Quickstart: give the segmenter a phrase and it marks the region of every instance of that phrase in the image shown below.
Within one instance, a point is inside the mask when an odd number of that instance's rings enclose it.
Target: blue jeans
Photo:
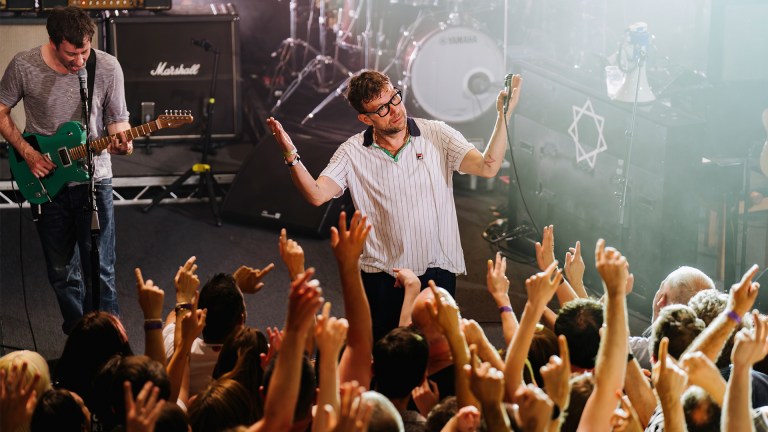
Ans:
[[[404,288],[394,288],[396,278],[384,272],[371,273],[361,272],[361,276],[371,312],[374,342],[380,339],[390,331],[398,326],[404,298]],[[434,267],[427,269],[423,275],[418,276],[421,283],[422,290],[428,289],[428,280],[434,280],[437,286],[445,289],[455,298],[456,275],[446,270]]]
[[[91,266],[90,250],[91,238],[91,213],[88,204],[88,184],[80,184],[63,188],[53,201],[39,206],[31,206],[44,253],[46,262],[48,279],[55,292],[64,321],[62,325],[63,330],[67,335],[84,314],[93,310],[90,270]],[[96,185],[96,198],[100,231],[100,297],[98,309],[118,316],[119,311],[115,286],[115,230],[111,179],[104,179]]]

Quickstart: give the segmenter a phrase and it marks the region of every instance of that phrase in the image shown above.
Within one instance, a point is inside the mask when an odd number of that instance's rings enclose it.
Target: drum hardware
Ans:
[[[290,71],[298,71],[298,60],[296,54],[297,47],[303,47],[306,52],[312,52],[315,56],[320,53],[307,42],[297,37],[298,12],[297,0],[290,0],[289,5],[289,37],[283,40],[277,50],[270,54],[272,58],[278,58],[278,63],[273,73],[270,83],[269,93],[271,99],[276,93],[276,86],[285,72],[290,61],[294,64]]]

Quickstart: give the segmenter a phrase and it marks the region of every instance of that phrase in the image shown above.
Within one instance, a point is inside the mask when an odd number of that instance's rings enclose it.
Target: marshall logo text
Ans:
[[[154,70],[150,71],[150,75],[155,76],[166,76],[189,75],[198,75],[200,70],[200,64],[194,64],[186,68],[183,63],[178,66],[168,66],[167,62],[159,62],[157,66]]]

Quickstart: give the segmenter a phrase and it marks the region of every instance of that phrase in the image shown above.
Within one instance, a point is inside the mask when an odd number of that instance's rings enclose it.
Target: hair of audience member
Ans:
[[[240,425],[249,425],[255,422],[251,401],[248,392],[242,384],[230,379],[221,379],[214,382],[195,398],[188,410],[189,420],[193,432],[217,432]]]
[[[304,354],[302,362],[300,385],[299,392],[293,417],[294,423],[304,420],[311,415],[311,410],[315,401],[317,382],[313,365],[308,357]],[[269,386],[277,358],[281,354],[278,352],[272,358],[267,366],[264,374],[263,385],[265,399],[269,392]]]
[[[125,356],[113,356],[104,366],[95,381],[96,390],[104,398],[104,408],[96,412],[102,422],[111,416],[115,424],[125,424],[125,397],[123,383],[127,381],[131,382],[132,395],[136,398],[148,380],[160,389],[158,398],[167,401],[170,396],[171,388],[170,381],[165,369],[162,364],[144,355]]]
[[[540,371],[540,368],[548,363],[551,356],[555,355],[559,355],[559,349],[557,335],[550,329],[538,323],[529,349],[528,358],[531,368],[524,368],[524,379],[526,383],[531,383],[533,379],[539,388],[544,386]]]
[[[92,41],[96,28],[95,23],[84,10],[76,7],[57,7],[50,12],[47,22],[46,27],[50,40],[54,43],[57,48],[65,40],[71,43],[77,48],[82,48],[85,40]]]
[[[78,394],[85,402],[89,408],[100,396],[93,394],[93,379],[107,361],[114,355],[128,356],[133,354],[124,328],[118,318],[106,312],[96,311],[85,314],[72,330],[65,343],[64,349],[55,369],[55,374],[57,386],[68,389]]]
[[[237,354],[236,361],[232,369],[222,374],[220,378],[232,379],[242,384],[251,395],[256,421],[263,417],[263,402],[260,389],[264,381],[264,371],[261,364],[260,354],[266,354],[268,347],[268,343],[265,336],[259,331],[251,328],[243,327],[234,334],[230,336],[223,346],[227,347],[229,342],[228,356],[232,351]],[[227,369],[223,365],[220,370]],[[233,349],[237,345],[240,349]],[[219,357],[220,362],[223,350]],[[227,358],[225,362],[231,360]]]
[[[561,432],[575,432],[578,428],[582,413],[588,400],[594,389],[595,384],[594,377],[592,373],[587,372],[573,376],[570,380],[571,385],[570,400],[566,418],[561,427]]]
[[[12,352],[0,357],[0,369],[9,372],[14,365],[20,368],[23,363],[27,363],[26,378],[32,380],[37,373],[40,377],[34,389],[39,397],[51,388],[51,378],[48,365],[45,359],[37,352],[26,350],[22,350]]]
[[[683,394],[683,408],[688,432],[720,432],[721,409],[708,393],[701,388],[696,386],[692,386]]]
[[[65,389],[50,389],[45,392],[39,397],[31,419],[30,432],[47,432],[51,431],[64,432],[88,432],[91,430],[90,417],[90,413],[80,397],[77,394]]]
[[[175,403],[165,403],[162,408],[155,425],[155,430],[165,432],[188,432],[189,424],[189,419],[186,412],[181,407]]]
[[[662,308],[657,319],[652,326],[652,332],[650,340],[652,350],[653,358],[658,360],[658,355],[660,342],[663,337],[669,338],[668,354],[677,360],[681,356],[694,339],[704,330],[705,326],[703,321],[697,317],[694,311],[688,306],[684,304],[673,304]]]
[[[704,322],[705,326],[708,326],[723,310],[724,312],[728,299],[728,295],[719,291],[716,289],[708,289],[697,292],[688,302],[688,306],[696,313],[696,316]]]
[[[370,432],[404,432],[404,425],[400,414],[392,402],[385,396],[375,391],[365,391],[361,398],[361,403],[371,403],[373,408],[368,430]]]
[[[557,336],[565,334],[570,353],[571,364],[582,369],[594,369],[600,342],[599,331],[604,321],[604,310],[603,305],[600,301],[590,298],[580,298],[569,301],[562,306],[555,322],[554,331]]]
[[[429,432],[440,432],[448,421],[458,413],[458,404],[455,396],[450,396],[445,398],[444,398],[436,405],[432,409],[428,414],[427,419],[426,427]]]
[[[392,330],[381,339],[375,342],[372,352],[373,360],[373,372],[376,383],[376,391],[391,399],[400,399],[410,396],[412,390],[421,384],[425,378],[429,353],[429,347],[425,338],[416,328],[406,327],[399,327]]]
[[[260,354],[266,354],[269,348],[266,336],[258,329],[244,326],[240,328],[226,338],[220,351],[213,372],[212,377],[216,379],[233,370],[238,362],[238,359],[251,350],[256,350],[249,355],[256,355],[258,359]]]
[[[380,72],[373,70],[365,70],[352,77],[349,83],[345,96],[350,105],[359,113],[365,113],[366,111],[363,105],[379,97],[386,89],[390,84],[390,80],[388,76]]]
[[[243,294],[239,289],[233,276],[225,273],[217,273],[202,288],[199,293],[198,308],[207,310],[206,324],[202,332],[203,340],[207,343],[222,343],[240,325],[244,324],[246,311]]]

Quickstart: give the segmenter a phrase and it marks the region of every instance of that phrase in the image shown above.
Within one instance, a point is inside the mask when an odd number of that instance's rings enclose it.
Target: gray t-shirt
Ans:
[[[23,99],[26,118],[25,132],[46,135],[52,135],[63,124],[69,121],[82,121],[82,113],[79,80],[77,74],[63,74],[53,70],[43,60],[41,46],[16,54],[6,69],[0,84],[0,103],[12,108]],[[106,125],[130,120],[125,100],[123,72],[116,58],[105,52],[93,49],[91,55],[96,55],[96,66],[90,118],[91,140],[107,135]],[[95,157],[95,180],[112,177],[110,154],[105,150]]]

